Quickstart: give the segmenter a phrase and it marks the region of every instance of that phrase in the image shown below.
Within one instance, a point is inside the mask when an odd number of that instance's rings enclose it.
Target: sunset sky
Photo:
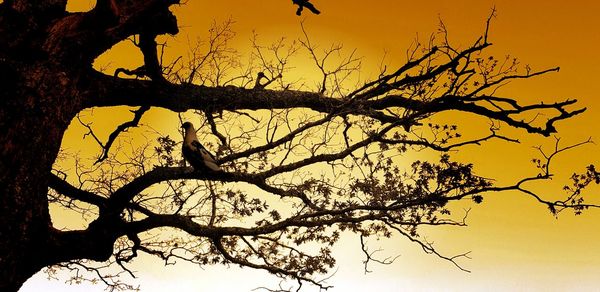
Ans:
[[[501,89],[498,94],[524,102],[553,101],[575,98],[580,101],[579,106],[589,108],[584,114],[558,124],[558,136],[566,146],[591,138],[600,142],[600,100],[598,96],[600,89],[600,56],[597,51],[600,44],[600,3],[596,1],[560,1],[556,0],[510,1],[505,0],[405,1],[311,0],[323,13],[317,16],[305,11],[300,18],[289,0],[235,1],[190,1],[174,9],[180,25],[180,35],[168,39],[171,55],[183,54],[188,40],[205,36],[210,24],[232,18],[237,35],[233,46],[242,53],[248,51],[253,30],[266,42],[283,37],[296,40],[302,33],[300,25],[302,20],[313,41],[325,47],[340,42],[350,51],[355,48],[363,60],[363,76],[374,76],[385,51],[389,66],[399,66],[405,59],[405,52],[417,35],[424,40],[437,30],[440,18],[446,24],[451,43],[463,48],[471,44],[485,29],[485,21],[494,6],[498,12],[491,25],[490,38],[493,45],[488,52],[502,57],[508,54],[537,70],[560,66],[560,71],[532,79],[516,81]],[[334,286],[333,291],[600,291],[600,209],[588,211],[577,217],[567,210],[556,218],[549,213],[546,207],[519,193],[506,192],[486,196],[482,205],[474,205],[467,220],[469,226],[428,229],[423,233],[447,256],[470,251],[470,258],[459,262],[472,273],[461,271],[448,262],[424,253],[419,247],[400,237],[370,243],[373,248],[382,247],[381,257],[399,256],[393,264],[385,266],[374,264],[369,267],[372,273],[364,274],[359,243],[354,236],[341,241],[335,250],[338,260],[337,273],[327,282]],[[141,291],[248,291],[265,285],[276,286],[278,280],[264,272],[218,266],[199,267],[185,264],[165,267],[158,260],[142,257],[133,265],[139,277],[131,282],[141,284]],[[544,138],[517,132],[520,144],[497,142],[478,147],[465,147],[452,156],[463,161],[473,161],[477,174],[498,179],[498,184],[508,184],[523,176],[536,173],[530,160],[538,154],[533,146],[553,147],[554,138]],[[566,153],[555,160],[554,169],[557,176],[551,183],[531,187],[552,199],[558,194],[572,172],[582,172],[587,164],[600,164],[600,145],[588,144]],[[48,281],[43,273],[39,273],[24,285],[21,291],[67,291],[103,291],[103,286],[68,286],[61,280]],[[97,60],[99,66],[136,68],[142,56],[126,44]],[[175,131],[173,114],[156,111],[144,118],[143,123],[159,131]],[[82,148],[82,129],[74,125],[65,137],[63,148]],[[90,0],[77,0],[70,4],[71,11],[84,11],[95,3]],[[97,117],[108,126],[122,122],[114,116],[103,116],[100,109]],[[590,202],[600,203],[600,188],[588,196]],[[310,74],[310,69],[298,66],[295,74]],[[60,213],[54,212],[54,223],[61,223]],[[462,116],[456,116],[460,125]],[[468,205],[454,207],[460,210]]]

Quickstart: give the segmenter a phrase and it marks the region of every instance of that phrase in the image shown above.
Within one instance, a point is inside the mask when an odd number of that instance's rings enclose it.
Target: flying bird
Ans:
[[[305,7],[315,14],[320,14],[320,11],[314,7],[314,5],[307,0],[292,0],[292,2],[296,5],[298,5],[298,8],[296,12],[296,15],[300,16],[302,12]]]
[[[216,171],[222,171],[221,167],[217,163],[214,156],[198,141],[195,130],[191,122],[186,122],[181,126],[185,130],[185,134],[183,143],[182,148],[183,158],[191,164],[195,171],[201,170]]]

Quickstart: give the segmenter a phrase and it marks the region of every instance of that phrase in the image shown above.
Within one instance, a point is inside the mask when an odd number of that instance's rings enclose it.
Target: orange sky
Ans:
[[[574,97],[589,109],[585,114],[558,125],[559,135],[568,145],[591,137],[600,140],[600,130],[595,126],[600,122],[599,79],[600,58],[597,53],[600,42],[600,4],[596,1],[578,1],[577,5],[555,0],[517,1],[462,0],[458,1],[370,1],[347,0],[343,1],[311,0],[323,13],[316,17],[306,12],[299,18],[294,15],[295,9],[288,0],[238,1],[191,1],[175,10],[181,29],[180,35],[169,41],[173,51],[184,48],[188,37],[204,36],[213,19],[221,21],[231,16],[235,20],[236,48],[243,53],[249,46],[249,39],[253,29],[266,40],[285,36],[292,39],[300,36],[300,20],[304,20],[313,40],[324,45],[343,43],[346,48],[357,48],[358,53],[365,57],[365,74],[372,74],[386,49],[390,53],[392,64],[401,64],[406,49],[417,34],[424,38],[436,30],[439,18],[443,19],[450,33],[451,42],[467,47],[482,31],[487,14],[494,5],[498,11],[498,17],[493,21],[491,34],[492,52],[500,56],[510,54],[536,69],[561,66],[560,72],[529,80],[515,82],[500,91],[502,95],[516,98],[522,101],[555,101]],[[600,291],[597,281],[600,270],[599,226],[600,210],[591,210],[578,217],[565,212],[557,221],[546,209],[529,198],[516,193],[503,193],[487,196],[484,203],[471,209],[467,227],[426,231],[428,238],[433,239],[442,253],[451,254],[470,251],[472,259],[460,262],[473,273],[461,272],[447,262],[425,254],[417,247],[400,238],[372,243],[373,247],[381,246],[387,249],[382,255],[401,255],[394,264],[387,266],[371,265],[372,273],[364,275],[357,240],[342,241],[338,250],[338,272],[329,282],[336,287],[332,291]],[[187,265],[164,268],[161,263],[141,259],[136,266],[142,291],[161,291],[177,289],[181,291],[249,291],[264,284],[271,277],[261,272],[208,266],[204,269]],[[508,183],[518,176],[535,173],[528,160],[536,153],[532,147],[541,144],[551,147],[553,140],[530,136],[521,136],[522,144],[492,143],[480,149],[466,148],[454,156],[475,162],[478,173]],[[559,158],[556,162],[557,181],[538,188],[550,195],[559,191],[565,177],[591,163],[600,163],[598,145],[586,145]],[[69,287],[58,281],[46,282],[44,274],[39,274],[25,284],[22,291],[63,291],[103,291],[102,287],[73,286]],[[133,66],[142,59],[135,51],[121,47],[110,55],[111,66]],[[168,113],[156,112],[143,122],[161,130]],[[65,147],[76,147],[81,144],[81,133],[73,129],[65,138]],[[94,2],[81,0],[70,6],[74,11]],[[104,118],[107,125],[120,122]]]

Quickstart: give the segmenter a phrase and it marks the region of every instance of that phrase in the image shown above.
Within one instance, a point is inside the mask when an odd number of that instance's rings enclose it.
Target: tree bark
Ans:
[[[3,66],[2,75],[12,74],[16,82],[12,85],[4,83],[2,88],[11,88],[2,94],[2,107],[0,111],[0,122],[2,130],[0,137],[1,152],[0,177],[0,269],[0,291],[16,291],[30,277],[48,263],[48,257],[45,249],[50,238],[51,228],[47,197],[48,175],[60,148],[62,137],[73,115],[73,100],[62,98],[60,87],[55,85],[65,82],[64,76],[39,67],[29,66],[18,68]]]
[[[178,2],[173,0],[137,1],[100,1],[95,9],[88,13],[69,13],[65,12],[66,0],[37,1],[7,0],[0,4],[0,112],[0,291],[17,291],[26,280],[45,266],[75,259],[107,260],[112,253],[112,244],[119,235],[114,216],[100,220],[84,231],[63,232],[53,229],[49,213],[47,194],[52,166],[58,154],[64,133],[73,117],[86,106],[85,99],[91,97],[89,79],[92,61],[101,53],[124,38],[141,31],[156,34],[168,32],[177,33],[176,20],[168,10],[168,6]]]
[[[50,18],[64,13],[63,1],[50,1],[34,4],[35,9],[31,8],[27,1],[9,1],[0,6],[0,38],[4,41],[0,48],[0,245],[0,291],[17,291],[28,278],[50,263],[52,255],[48,250],[53,233],[47,198],[49,174],[59,151],[63,135],[70,121],[81,107],[81,102],[74,89],[77,82],[74,72],[64,69],[71,67],[54,60],[49,52],[43,49],[44,35],[41,31],[45,25],[50,24]],[[38,16],[47,13],[43,18]]]

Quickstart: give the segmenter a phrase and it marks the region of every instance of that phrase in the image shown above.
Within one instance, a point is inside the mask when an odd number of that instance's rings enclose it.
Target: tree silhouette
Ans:
[[[545,136],[556,132],[555,123],[582,113],[584,109],[570,109],[577,100],[558,101],[554,103],[522,104],[514,98],[495,96],[495,89],[511,80],[528,78],[559,70],[522,70],[515,59],[498,59],[487,55],[489,19],[484,34],[464,50],[450,46],[442,25],[439,36],[409,49],[406,64],[389,71],[384,65],[378,77],[355,86],[352,75],[360,71],[360,59],[350,53],[335,60],[332,55],[344,54],[340,45],[320,52],[305,33],[298,43],[279,42],[266,47],[253,42],[253,61],[244,68],[227,45],[232,35],[228,23],[212,27],[207,51],[192,50],[192,58],[165,63],[156,36],[178,33],[176,17],[167,9],[178,0],[100,0],[90,12],[67,13],[65,0],[34,1],[7,0],[0,4],[0,69],[1,78],[0,139],[2,162],[0,166],[0,291],[17,291],[24,281],[43,268],[90,270],[114,290],[128,287],[91,261],[127,271],[127,263],[143,252],[167,261],[181,259],[202,265],[232,263],[327,288],[317,277],[335,265],[330,248],[344,231],[359,235],[367,262],[375,260],[362,240],[367,237],[400,236],[416,243],[425,250],[458,265],[459,256],[441,255],[432,245],[418,236],[420,225],[464,225],[461,214],[457,220],[446,207],[449,202],[467,198],[481,203],[483,193],[514,190],[534,197],[556,212],[568,207],[578,210],[588,207],[581,198],[581,189],[598,177],[595,170],[576,178],[587,183],[575,183],[564,201],[549,202],[526,188],[529,182],[551,178],[550,163],[554,155],[574,146],[558,147],[535,162],[540,173],[507,186],[495,186],[492,180],[474,175],[472,164],[453,161],[447,151],[496,139],[519,142],[500,133],[499,125]],[[117,142],[122,132],[137,126],[143,115],[155,106],[179,113],[194,109],[203,123],[198,135],[214,153],[224,172],[204,172],[180,165],[179,140],[163,135],[124,159]],[[62,136],[73,119],[80,121],[103,149],[96,163],[79,165],[76,177],[60,169]],[[79,115],[85,109],[123,105],[137,107],[132,120],[121,125],[103,142]],[[92,63],[101,53],[130,37],[144,55],[144,65],[134,69],[121,68],[109,75],[92,68]],[[307,51],[322,77],[317,90],[303,90],[299,84],[285,80],[288,59],[299,50]],[[456,125],[437,124],[434,118],[445,111],[491,119],[490,132],[473,139],[462,138]],[[58,230],[51,224],[49,204],[62,205],[89,217],[89,225],[84,230]],[[393,157],[424,148],[442,153],[437,161],[415,161],[406,167],[397,163]],[[308,243],[321,245],[319,251],[305,248]],[[536,116],[544,111],[546,119]]]

